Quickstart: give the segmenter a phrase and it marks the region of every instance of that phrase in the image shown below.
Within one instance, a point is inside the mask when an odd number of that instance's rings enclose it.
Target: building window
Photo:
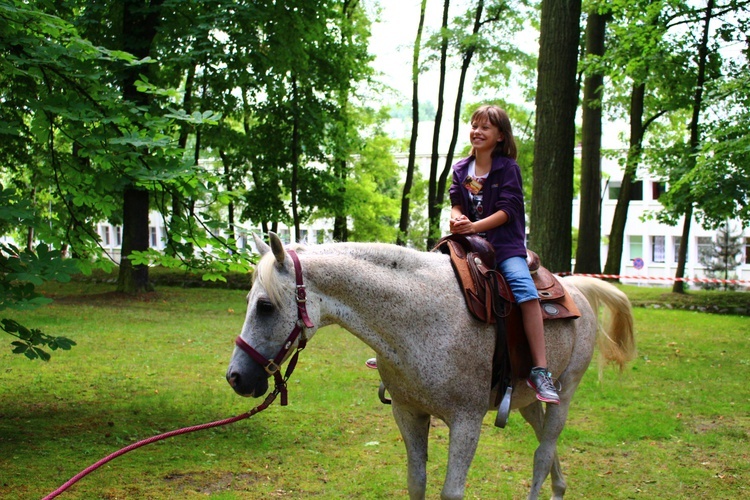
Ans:
[[[631,188],[630,201],[643,201],[643,181],[634,181]]]
[[[666,183],[659,181],[653,181],[652,184],[652,200],[658,200],[662,194],[666,193]]]
[[[652,262],[657,263],[665,263],[665,236],[651,236],[651,258]]]
[[[299,243],[307,244],[308,243],[307,238],[308,240],[308,231],[305,229],[300,229],[300,238]]]
[[[110,238],[110,229],[108,225],[102,225],[101,228],[101,232],[103,244],[105,246],[110,246],[111,243]]]
[[[632,201],[639,201],[643,200],[643,181],[636,181],[631,184],[631,190],[629,200]],[[621,188],[621,182],[617,181],[609,182],[608,195],[608,199],[613,200],[618,200]]]
[[[643,237],[640,235],[630,235],[629,238],[629,256],[631,261],[637,258],[643,258]]]
[[[608,200],[617,200],[619,196],[621,184],[619,181],[613,181],[608,183]]]
[[[150,246],[153,247],[157,247],[157,229],[154,225],[149,228],[150,230]]]
[[[674,263],[678,263],[679,259],[679,255],[681,243],[681,238],[680,236],[677,236],[673,237],[673,243]],[[686,262],[690,261],[689,260],[689,248],[688,246],[686,257]]]
[[[696,240],[697,244],[698,258],[698,262],[702,262],[702,261],[707,259],[711,252],[713,248],[713,242],[711,237],[697,237]]]
[[[122,243],[122,230],[121,226],[116,226],[115,229],[115,245],[119,247]]]
[[[746,264],[750,264],[750,237],[745,237],[744,240],[744,263]]]

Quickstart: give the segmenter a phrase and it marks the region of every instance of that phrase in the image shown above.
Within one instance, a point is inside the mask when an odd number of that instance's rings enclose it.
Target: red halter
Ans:
[[[307,339],[304,334],[304,329],[314,326],[307,313],[306,306],[306,290],[303,281],[301,264],[295,251],[289,249],[287,252],[292,260],[294,265],[296,285],[296,298],[298,313],[298,318],[292,331],[276,356],[272,359],[267,359],[259,353],[239,336],[235,340],[235,344],[263,367],[270,376],[274,376],[276,388],[281,394],[281,405],[287,405],[287,396],[286,381],[293,371],[296,365],[299,353],[306,345]],[[284,378],[280,373],[280,366],[299,336],[299,341],[297,348],[288,366]]]

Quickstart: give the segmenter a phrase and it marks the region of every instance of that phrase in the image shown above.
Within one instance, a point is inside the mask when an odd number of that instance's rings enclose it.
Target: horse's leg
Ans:
[[[430,415],[422,413],[417,413],[413,409],[399,405],[396,401],[392,401],[392,413],[400,431],[406,447],[407,455],[408,487],[409,495],[411,500],[421,500],[425,498],[426,484],[426,467],[428,448],[428,440],[430,424]]]
[[[467,474],[475,454],[481,430],[482,418],[481,414],[477,416],[468,416],[457,418],[450,423],[449,452],[446,477],[441,494],[441,499],[463,499]]]
[[[528,497],[530,500],[537,499],[544,481],[548,473],[551,473],[553,500],[562,500],[567,487],[561,468],[556,448],[557,440],[567,417],[568,405],[564,401],[559,405],[548,405],[546,415],[541,402],[537,401],[530,405],[519,409],[525,420],[531,425],[540,444],[535,453],[534,457],[532,486]]]

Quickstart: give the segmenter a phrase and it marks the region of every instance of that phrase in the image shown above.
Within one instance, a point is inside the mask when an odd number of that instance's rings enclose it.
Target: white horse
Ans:
[[[228,367],[227,379],[236,392],[244,396],[261,397],[268,389],[269,375],[288,353],[289,345],[299,342],[288,332],[301,329],[304,340],[311,338],[320,327],[338,323],[376,351],[380,376],[392,398],[392,412],[404,440],[408,461],[408,490],[411,499],[425,498],[428,439],[431,415],[443,420],[450,429],[448,469],[440,497],[447,499],[463,498],[467,474],[476,450],[484,415],[491,409],[496,395],[491,392],[492,357],[495,342],[494,327],[475,320],[469,313],[447,255],[433,252],[421,252],[393,245],[341,243],[296,248],[296,252],[287,251],[277,236],[270,234],[270,246],[256,237],[256,245],[263,256],[257,267],[242,331]],[[597,340],[602,357],[622,366],[634,356],[633,320],[628,298],[613,285],[592,278],[570,277],[562,280],[583,315],[578,319],[547,321],[545,327],[548,369],[559,378],[561,403],[544,408],[522,379],[514,385],[512,404],[533,428],[539,443],[534,455],[533,476],[529,498],[536,499],[547,476],[551,472],[553,499],[562,499],[566,488],[555,446],[566,420],[572,397],[591,360]],[[611,310],[609,331],[599,328],[597,313],[600,301]],[[296,299],[300,279],[307,290],[305,328]],[[265,369],[258,361],[278,359]]]

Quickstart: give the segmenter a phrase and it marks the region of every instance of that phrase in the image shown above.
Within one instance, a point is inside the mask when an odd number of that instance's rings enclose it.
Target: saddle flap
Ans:
[[[560,299],[565,295],[565,291],[562,285],[556,277],[548,270],[541,266],[531,275],[541,300],[556,300]]]
[[[489,244],[483,244],[478,240],[487,241],[482,238],[475,238],[476,242],[480,251],[473,250],[468,238],[462,236],[461,238],[447,237],[441,239],[435,249],[448,254],[466,301],[468,309],[478,320],[488,323],[495,323],[495,318],[493,312],[493,301],[494,293],[490,284],[490,279],[494,279],[494,252]],[[488,248],[491,253],[492,267],[488,266],[487,259],[482,257],[481,253],[486,253]]]
[[[465,259],[470,252],[475,253],[481,260],[488,269],[494,269],[495,265],[495,254],[494,249],[490,243],[484,238],[476,235],[472,235],[450,234],[441,238],[433,249],[433,251],[439,251],[443,253],[448,253],[446,248],[448,243],[451,243],[450,247],[455,253],[457,257]]]

